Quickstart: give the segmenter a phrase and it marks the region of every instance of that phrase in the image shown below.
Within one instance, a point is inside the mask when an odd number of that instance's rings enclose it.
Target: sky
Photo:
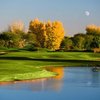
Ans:
[[[62,22],[65,29],[65,35],[68,36],[72,36],[77,33],[85,33],[85,29],[87,25],[94,24],[98,26],[100,26],[100,0],[0,0],[0,31],[4,31],[7,30],[8,26],[12,23],[17,21],[21,21],[24,22],[26,28],[28,28],[29,24],[30,21],[36,18],[38,18],[42,21],[46,21],[50,20],[53,21],[58,20]]]

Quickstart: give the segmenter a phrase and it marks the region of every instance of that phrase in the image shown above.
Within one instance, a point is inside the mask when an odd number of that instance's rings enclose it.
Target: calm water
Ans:
[[[48,69],[59,73],[59,76],[52,78],[39,80],[27,82],[18,82],[11,84],[4,84],[0,85],[0,100],[100,100],[100,72],[93,72],[92,73],[91,68],[82,68],[78,67],[62,68],[64,67],[55,68],[51,67],[53,68],[48,68]]]

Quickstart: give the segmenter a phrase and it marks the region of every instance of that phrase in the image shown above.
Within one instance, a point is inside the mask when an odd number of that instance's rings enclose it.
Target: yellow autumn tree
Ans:
[[[58,21],[52,22],[51,24],[50,20],[46,25],[46,29],[47,39],[46,47],[50,49],[55,50],[59,49],[61,43],[63,38],[64,38],[64,29],[62,23]]]
[[[29,32],[30,32],[36,35],[36,37],[38,45],[39,45],[44,48],[45,47],[46,35],[45,27],[45,23],[41,22],[36,18],[36,19],[31,21],[29,25]]]
[[[24,25],[22,21],[20,21],[12,23],[9,27],[9,30],[13,33],[23,32],[24,30]]]
[[[46,23],[41,22],[37,19],[33,20],[32,20],[29,25],[29,31],[36,35],[37,41],[40,45],[41,47],[50,49],[55,50],[59,49],[61,42],[64,37],[64,29],[62,23],[58,21],[53,22],[49,21]]]
[[[13,23],[9,26],[9,30],[12,34],[16,34],[16,36],[19,40],[18,42],[17,40],[18,46],[19,48],[23,48],[25,46],[25,42],[24,35],[25,35],[24,28],[24,23],[21,21],[17,21]]]
[[[93,25],[88,25],[86,28],[87,35],[88,34],[95,35],[96,34],[100,34],[100,26],[98,26],[91,24]]]
[[[48,21],[45,26],[46,28],[46,41],[45,45],[46,43],[45,47],[49,49],[53,48],[52,47],[52,22],[50,21]]]

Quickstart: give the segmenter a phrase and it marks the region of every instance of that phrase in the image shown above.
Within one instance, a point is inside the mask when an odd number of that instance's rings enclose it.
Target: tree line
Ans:
[[[30,50],[34,50],[38,48],[47,48],[47,49],[55,51],[58,50],[66,51],[77,50],[83,51],[84,50],[92,50],[96,48],[100,49],[100,27],[99,27],[95,25],[88,25],[86,28],[86,33],[80,33],[76,34],[72,37],[64,36],[65,33],[64,28],[62,22],[58,21],[50,22],[52,21],[43,22],[38,19],[33,19],[35,20],[30,21],[28,30],[26,33],[24,30],[24,24],[21,22],[17,22],[13,23],[9,26],[7,31],[3,32],[0,33],[0,47],[15,48],[25,48]]]
[[[100,27],[99,27],[95,25],[88,25],[86,28],[86,33],[80,33],[76,34],[72,37],[64,37],[64,38],[61,44],[61,49],[62,47],[65,51],[70,50],[78,50],[82,51],[86,50],[89,51],[94,50],[98,50],[100,53]]]

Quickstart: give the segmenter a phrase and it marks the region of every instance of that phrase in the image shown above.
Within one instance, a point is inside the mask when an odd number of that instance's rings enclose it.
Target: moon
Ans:
[[[85,11],[85,15],[88,16],[90,15],[90,12],[89,11]]]

